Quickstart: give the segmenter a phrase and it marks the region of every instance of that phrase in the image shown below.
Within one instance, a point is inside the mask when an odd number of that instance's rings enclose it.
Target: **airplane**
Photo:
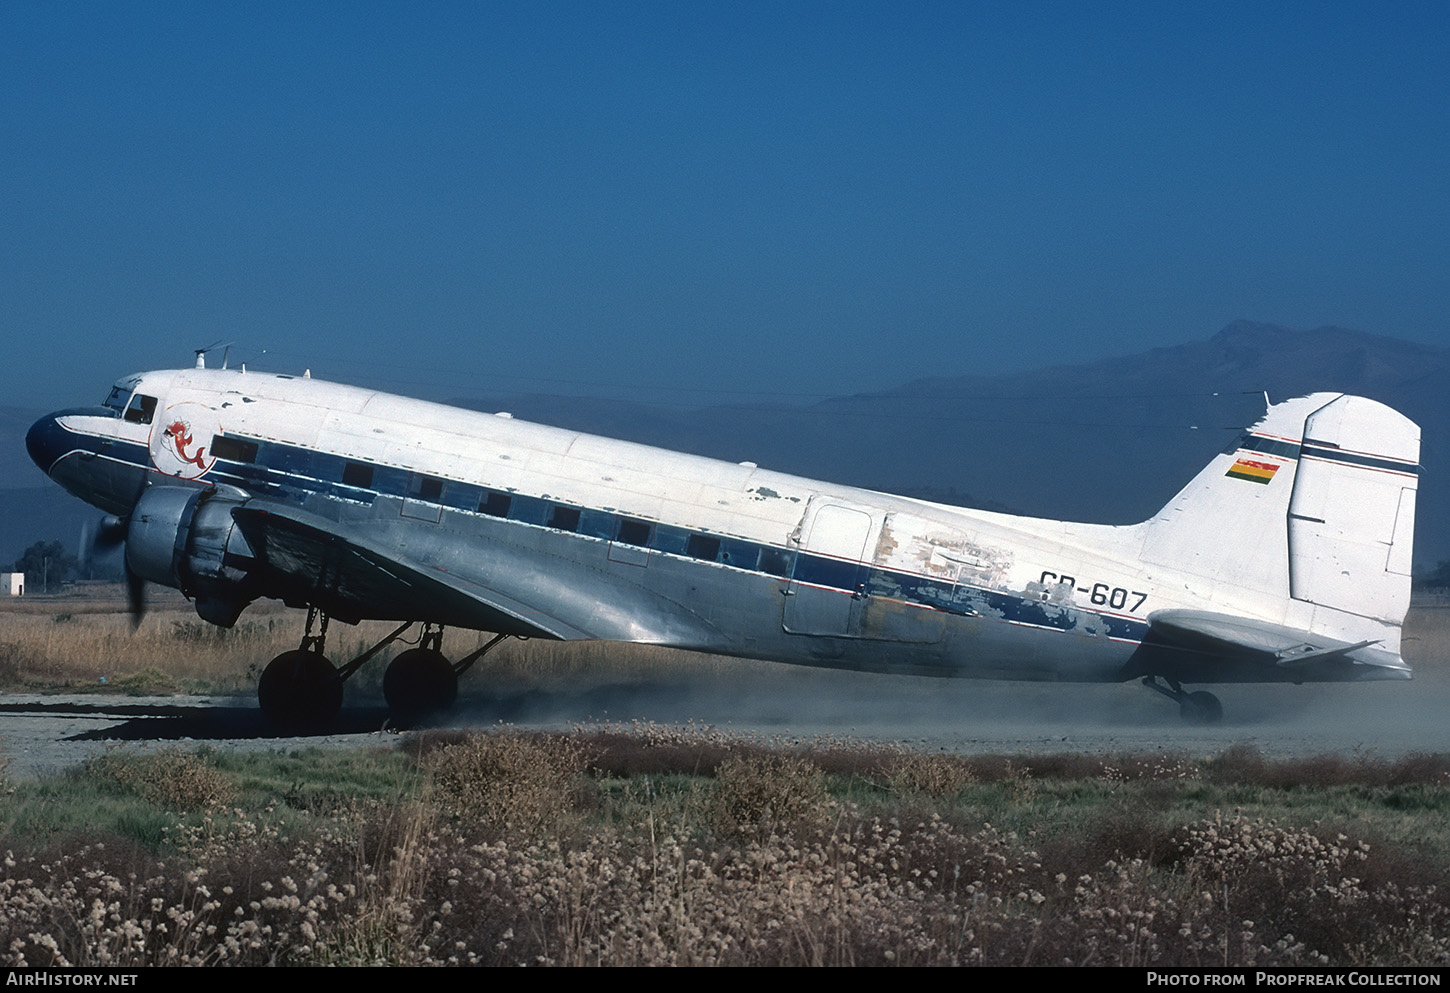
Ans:
[[[31,459],[64,489],[106,512],[92,541],[99,548],[122,544],[133,613],[139,622],[146,582],[178,588],[206,621],[229,628],[252,601],[269,597],[309,612],[299,648],[275,657],[262,672],[257,693],[265,717],[281,727],[325,726],[340,711],[343,680],[418,623],[419,645],[396,656],[384,673],[389,709],[403,721],[454,703],[460,673],[506,637],[636,642],[811,666],[925,675],[1081,682],[1139,681],[1177,702],[1185,719],[1220,720],[1219,698],[1183,684],[1344,681],[1412,678],[1399,647],[1408,602],[1420,429],[1392,408],[1359,396],[1322,392],[1276,403],[1149,520],[1128,527],[1053,521],[940,505],[631,443],[299,376],[207,367],[199,354],[196,368],[141,373],[118,380],[100,405],[62,410],[36,421],[26,437]],[[339,667],[325,655],[328,619],[401,621],[391,636]],[[454,663],[441,650],[446,627],[492,633],[487,644]]]

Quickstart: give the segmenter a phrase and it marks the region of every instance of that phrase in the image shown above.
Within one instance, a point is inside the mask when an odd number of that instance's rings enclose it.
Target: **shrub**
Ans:
[[[446,809],[457,816],[508,833],[530,837],[549,827],[558,828],[576,807],[587,785],[583,776],[587,755],[577,742],[567,738],[510,732],[470,734],[452,743],[424,751],[419,760],[430,778],[434,794]]]
[[[235,798],[235,791],[230,782],[199,753],[169,748],[152,755],[130,755],[111,749],[86,762],[86,770],[96,777],[113,782],[152,803],[176,811],[207,810],[219,807]]]
[[[922,795],[938,798],[951,797],[976,780],[966,761],[956,756],[937,754],[930,755],[907,752],[898,757],[888,768],[889,785],[893,792],[905,795]]]
[[[722,763],[718,771],[713,806],[716,826],[728,833],[745,835],[756,834],[767,835],[777,829],[808,818],[823,811],[828,801],[823,771],[811,762],[789,754],[765,754],[731,758]]]

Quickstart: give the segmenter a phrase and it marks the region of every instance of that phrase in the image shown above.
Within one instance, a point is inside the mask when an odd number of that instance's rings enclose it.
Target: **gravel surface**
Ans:
[[[831,735],[904,742],[925,749],[965,753],[1054,751],[1172,753],[1200,758],[1246,742],[1270,756],[1370,753],[1384,758],[1412,752],[1450,752],[1450,681],[1445,673],[1421,667],[1414,682],[1294,686],[1227,686],[1214,689],[1226,708],[1223,724],[1195,728],[1178,719],[1176,705],[1134,683],[1109,685],[1029,684],[942,680],[782,668],[738,680],[716,677],[550,691],[497,692],[464,678],[457,709],[432,726],[473,729],[505,723],[521,726],[561,728],[584,722],[645,720],[668,724],[692,723],[787,739]],[[281,737],[263,721],[254,700],[185,696],[151,697],[0,694],[0,753],[9,757],[12,777],[31,777],[62,770],[113,744],[291,750],[312,747],[392,747],[400,736],[387,728],[387,711],[375,700],[350,701],[331,733]]]

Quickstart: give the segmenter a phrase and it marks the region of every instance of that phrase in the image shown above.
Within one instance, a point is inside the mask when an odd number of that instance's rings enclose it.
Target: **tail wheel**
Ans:
[[[448,709],[455,703],[457,695],[457,676],[452,666],[441,652],[426,648],[415,648],[400,654],[389,665],[384,675],[383,692],[391,714],[400,721],[409,722],[431,713]]]
[[[320,653],[302,650],[293,650],[277,656],[264,669],[258,684],[259,703],[267,720],[275,726],[288,729],[312,729],[326,726],[333,721],[341,707],[343,694],[342,682],[332,664]]]
[[[1222,721],[1223,713],[1222,704],[1216,696],[1206,691],[1197,691],[1182,695],[1180,702],[1180,715],[1186,720],[1195,724],[1216,724]]]

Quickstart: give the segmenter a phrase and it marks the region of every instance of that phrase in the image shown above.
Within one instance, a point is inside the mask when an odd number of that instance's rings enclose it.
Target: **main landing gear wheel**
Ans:
[[[283,653],[272,660],[263,671],[258,684],[258,697],[261,708],[268,721],[279,727],[290,729],[308,729],[326,726],[335,718],[341,707],[343,692],[342,682],[332,664],[320,653],[298,649]]]
[[[452,666],[441,652],[427,648],[415,648],[398,655],[389,665],[384,675],[383,690],[391,715],[400,722],[411,722],[430,713],[445,710],[453,705],[457,696],[457,676]]]

